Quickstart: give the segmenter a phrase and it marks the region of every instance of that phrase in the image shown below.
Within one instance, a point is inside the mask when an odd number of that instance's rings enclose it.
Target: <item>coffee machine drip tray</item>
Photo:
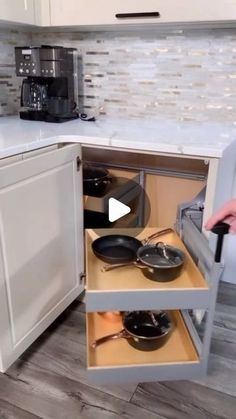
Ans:
[[[68,121],[79,118],[79,114],[76,112],[67,116],[51,115],[44,111],[30,110],[26,110],[28,111],[20,111],[19,115],[21,119],[25,120],[36,121],[42,121],[56,123],[60,123]]]

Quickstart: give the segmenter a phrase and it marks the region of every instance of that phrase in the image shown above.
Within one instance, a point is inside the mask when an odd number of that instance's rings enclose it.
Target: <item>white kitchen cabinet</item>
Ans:
[[[34,0],[0,0],[0,21],[4,21],[17,23],[24,24],[35,24],[35,19]]]
[[[50,0],[34,0],[35,2],[35,6],[34,4],[35,10],[35,22],[37,26],[50,26]]]
[[[116,0],[112,1],[104,0],[100,0],[96,2],[92,0],[50,0],[51,18],[51,26],[79,26],[102,25],[109,25],[150,23],[158,25],[164,23],[212,22],[217,22],[232,21],[236,19],[236,4],[235,0],[218,0],[207,2],[203,0],[196,1],[192,0],[182,0],[175,2],[172,0],[149,0],[145,1],[131,0]]]
[[[187,216],[181,220],[181,240],[174,232],[162,237],[164,241],[182,248],[186,243],[186,256],[185,267],[181,275],[172,282],[163,282],[150,281],[144,277],[141,271],[129,267],[121,272],[105,273],[101,271],[104,263],[95,257],[91,249],[91,243],[101,232],[93,230],[87,232],[87,244],[86,269],[83,265],[84,257],[82,190],[82,175],[77,164],[77,157],[81,157],[80,145],[54,146],[29,152],[20,156],[7,158],[0,167],[0,304],[1,308],[0,325],[0,370],[4,372],[16,359],[86,287],[81,279],[86,270],[87,348],[88,374],[93,381],[104,382],[144,381],[197,378],[206,372],[218,282],[223,268],[222,263],[214,263],[214,256],[206,239]],[[174,328],[168,343],[162,349],[147,353],[130,348],[126,340],[114,341],[93,350],[92,343],[101,336],[119,330],[121,326],[121,319],[114,325],[102,315],[108,310],[151,310],[159,309],[168,310],[172,319]],[[201,342],[189,311],[198,309],[206,311],[206,331]],[[141,231],[140,240],[157,230],[152,228]],[[195,264],[187,251],[194,244]],[[102,234],[114,234],[115,230],[104,230]],[[121,233],[138,235],[127,229]],[[201,265],[201,272],[196,266]]]
[[[83,241],[82,183],[81,170],[77,170],[77,158],[80,154],[80,145],[70,145],[56,149],[36,154],[22,155],[27,158],[0,167],[0,305],[1,309],[0,324],[0,371],[5,371],[19,356],[55,319],[82,291],[81,274],[84,270]]]

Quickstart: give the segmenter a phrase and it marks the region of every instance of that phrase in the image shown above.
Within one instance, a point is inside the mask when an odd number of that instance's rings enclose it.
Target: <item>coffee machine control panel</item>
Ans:
[[[32,49],[16,48],[16,72],[17,76],[32,76],[39,77],[40,75],[40,61],[38,52],[36,49]]]
[[[63,77],[65,74],[65,70],[68,71],[68,66],[70,61],[68,58],[68,53],[69,49],[66,50],[65,48],[41,47],[15,47],[16,65],[16,75],[26,77]]]

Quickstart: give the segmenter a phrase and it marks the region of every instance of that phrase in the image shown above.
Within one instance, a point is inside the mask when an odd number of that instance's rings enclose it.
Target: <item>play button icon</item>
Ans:
[[[123,217],[129,213],[131,212],[131,208],[120,201],[114,198],[110,198],[108,201],[108,217],[110,222],[113,222]]]

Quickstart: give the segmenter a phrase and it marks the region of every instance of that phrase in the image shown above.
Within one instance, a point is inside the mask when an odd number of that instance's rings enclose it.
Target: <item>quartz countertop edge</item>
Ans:
[[[21,120],[18,116],[0,117],[0,158],[5,158],[14,155],[34,150],[59,143],[79,143],[84,146],[103,147],[111,149],[134,150],[138,152],[171,154],[221,158],[227,146],[233,142],[236,138],[236,126],[232,124],[208,123],[178,123],[174,121],[162,120],[143,121],[130,119],[108,118],[101,118],[94,122],[75,120],[60,124]]]

